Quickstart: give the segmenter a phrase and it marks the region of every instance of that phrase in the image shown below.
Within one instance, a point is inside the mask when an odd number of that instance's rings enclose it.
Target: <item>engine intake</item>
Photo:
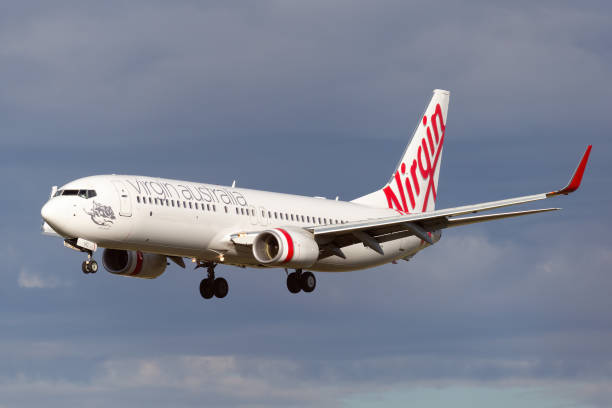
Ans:
[[[254,257],[259,263],[269,266],[284,266],[294,268],[306,268],[311,266],[317,261],[319,254],[319,248],[312,234],[300,229],[286,228],[278,228],[260,232],[254,239],[252,248]]]
[[[166,256],[155,254],[143,253],[140,251],[134,251],[111,249],[105,249],[102,258],[105,269],[111,273],[118,275],[150,279],[156,278],[164,273],[167,263]]]

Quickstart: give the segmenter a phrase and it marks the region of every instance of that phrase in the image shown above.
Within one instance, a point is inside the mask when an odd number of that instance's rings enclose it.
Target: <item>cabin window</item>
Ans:
[[[216,207],[214,204],[212,207],[214,212],[216,212]]]
[[[278,218],[277,215],[278,215],[277,212],[274,212],[274,218],[277,219]]]
[[[208,211],[210,211],[210,204],[207,204],[206,206]]]
[[[140,203],[140,197],[139,196],[135,197],[137,198],[137,203]]]
[[[272,218],[271,211],[268,211],[268,218]]]

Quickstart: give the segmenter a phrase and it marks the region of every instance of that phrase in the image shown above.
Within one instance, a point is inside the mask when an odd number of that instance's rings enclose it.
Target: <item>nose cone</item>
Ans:
[[[60,216],[60,210],[58,206],[57,200],[52,199],[47,202],[41,209],[41,215],[45,222],[55,229],[57,226]]]

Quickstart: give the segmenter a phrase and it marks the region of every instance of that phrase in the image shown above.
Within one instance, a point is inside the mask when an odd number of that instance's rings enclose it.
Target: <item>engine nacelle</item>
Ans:
[[[319,248],[312,234],[300,229],[288,228],[277,228],[260,232],[254,239],[252,247],[254,257],[259,263],[269,266],[280,266],[294,268],[306,268],[311,266],[317,261],[319,254]]]
[[[165,271],[167,263],[166,256],[155,254],[143,253],[139,251],[134,251],[110,249],[105,249],[102,258],[105,269],[111,273],[118,275],[126,276],[149,279],[153,279],[158,277]]]

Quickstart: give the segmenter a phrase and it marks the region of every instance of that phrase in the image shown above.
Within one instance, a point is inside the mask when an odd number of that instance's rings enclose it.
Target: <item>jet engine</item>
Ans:
[[[140,251],[121,250],[113,249],[105,249],[102,258],[105,269],[111,273],[118,275],[150,279],[156,278],[164,272],[167,265],[166,256],[155,254],[144,253]]]
[[[319,254],[319,248],[312,234],[301,229],[287,228],[278,228],[260,232],[254,239],[252,247],[254,257],[260,263],[264,265],[273,267],[278,266],[283,266],[291,268],[306,268],[311,266],[317,261]]]

